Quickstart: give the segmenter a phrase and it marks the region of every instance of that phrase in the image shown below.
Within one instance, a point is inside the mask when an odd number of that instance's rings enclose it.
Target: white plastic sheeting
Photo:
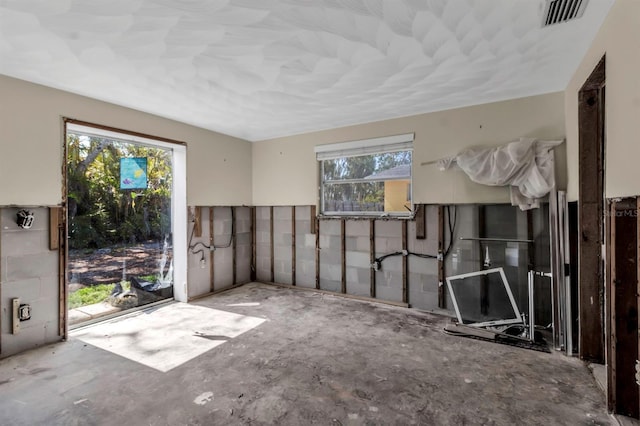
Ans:
[[[526,210],[539,207],[539,201],[551,191],[555,185],[555,177],[553,149],[564,141],[545,141],[524,138],[506,145],[495,147],[476,147],[467,149],[453,157],[442,159],[437,162],[439,168],[444,171],[448,169],[455,163],[476,183],[493,186],[510,186],[510,192],[512,205],[518,205],[522,210]]]

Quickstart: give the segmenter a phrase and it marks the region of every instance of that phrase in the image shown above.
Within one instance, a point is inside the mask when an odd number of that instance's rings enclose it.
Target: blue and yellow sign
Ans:
[[[120,158],[120,189],[147,189],[147,157],[134,157],[132,158]]]

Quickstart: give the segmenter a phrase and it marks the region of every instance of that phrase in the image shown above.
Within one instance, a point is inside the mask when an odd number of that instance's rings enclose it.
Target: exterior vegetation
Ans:
[[[171,172],[171,154],[168,150],[125,143],[107,139],[69,133],[67,143],[68,200],[70,248],[75,249],[106,247],[118,243],[131,244],[137,242],[152,240],[161,241],[171,230],[170,214],[172,177]],[[147,159],[147,189],[120,190],[120,158],[143,157]]]
[[[385,210],[385,182],[402,177],[406,179],[411,176],[395,176],[391,172],[403,165],[410,172],[412,151],[398,151],[400,152],[385,153],[329,159],[321,161],[323,211],[353,211],[372,212]]]

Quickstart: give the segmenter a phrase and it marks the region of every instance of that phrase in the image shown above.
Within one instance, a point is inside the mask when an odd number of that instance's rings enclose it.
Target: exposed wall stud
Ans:
[[[61,207],[49,207],[49,249],[53,251],[59,249],[60,237],[61,215]]]
[[[316,234],[317,232],[317,226],[318,224],[316,214],[316,206],[311,204],[310,209],[310,231],[308,231],[312,234]]]
[[[293,286],[297,285],[296,284],[296,207],[292,205],[291,210],[291,219],[292,225],[291,232],[292,234],[291,239],[292,271],[291,281]]]
[[[214,250],[210,250],[209,258],[210,292],[215,291],[214,258]],[[215,244],[214,233],[214,207],[209,207],[209,245],[211,247]]]
[[[194,206],[194,227],[193,231],[194,237],[198,238],[202,236],[202,210],[200,206],[196,206],[195,208]]]
[[[444,206],[439,204],[438,209],[438,251],[439,255],[438,264],[438,307],[443,309],[446,308],[445,291],[444,282],[445,278],[444,259],[444,249],[445,245],[444,236]],[[450,242],[451,245],[454,242]]]
[[[369,219],[369,226],[370,248],[370,265],[374,265],[375,261],[375,226],[376,222],[375,219]],[[371,266],[370,275],[370,297],[375,299],[376,295],[376,273],[375,269]]]
[[[416,229],[416,239],[427,239],[426,216],[426,204],[418,204],[415,217]]]
[[[341,220],[341,291],[343,294],[347,292],[346,281],[346,221],[343,217]]]
[[[402,258],[402,303],[408,303],[408,255],[404,255]],[[404,253],[408,252],[407,230],[408,224],[407,220],[401,220],[402,232],[402,249]]]
[[[237,282],[237,249],[236,232],[237,208],[234,206],[230,207],[231,213],[231,231],[232,253],[232,283],[234,286]]]
[[[320,230],[320,222],[318,218],[314,216],[313,218],[315,225],[315,283],[316,289],[320,289]]]
[[[275,268],[274,251],[274,207],[270,205],[270,282],[275,282],[275,276],[274,272]]]
[[[251,281],[256,281],[256,260],[257,256],[256,249],[257,242],[256,241],[256,229],[257,225],[256,220],[256,207],[250,207],[251,213],[251,227],[252,249],[251,266],[250,277]]]

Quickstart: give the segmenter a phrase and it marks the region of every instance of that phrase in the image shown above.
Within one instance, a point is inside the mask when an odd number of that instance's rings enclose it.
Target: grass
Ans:
[[[116,284],[101,284],[82,288],[69,294],[69,309],[76,308],[97,303],[104,301],[108,298]]]

